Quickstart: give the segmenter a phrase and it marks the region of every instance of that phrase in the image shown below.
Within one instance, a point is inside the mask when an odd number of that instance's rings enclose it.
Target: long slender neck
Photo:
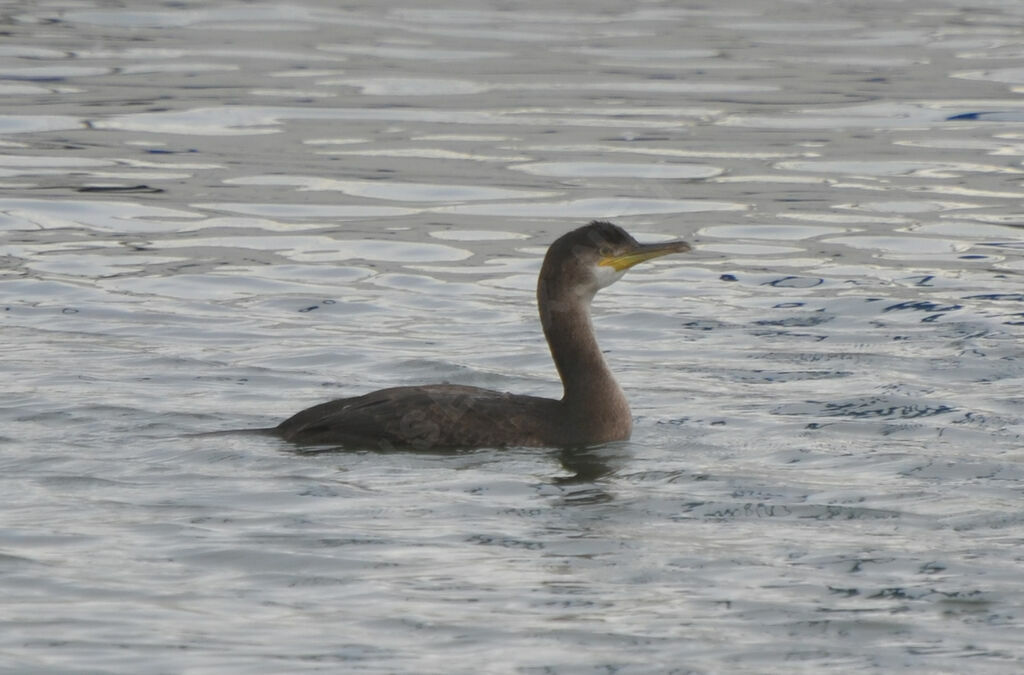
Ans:
[[[588,442],[598,442],[628,438],[632,424],[628,402],[603,357],[594,334],[589,311],[590,297],[576,295],[572,289],[542,277],[538,289],[538,303],[543,329],[555,364],[563,383],[564,393],[562,401],[567,417],[567,422],[587,431]]]

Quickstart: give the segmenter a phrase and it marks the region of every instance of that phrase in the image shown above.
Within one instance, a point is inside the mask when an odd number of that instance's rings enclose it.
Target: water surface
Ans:
[[[284,5],[217,3],[200,6],[14,3],[6,8],[0,56],[0,305],[3,311],[0,482],[0,669],[21,673],[175,672],[572,673],[1015,672],[1024,667],[1023,393],[1024,271],[1020,8],[1004,2],[869,2],[848,6],[723,2],[700,10],[671,3],[421,7],[389,1],[351,9],[301,0]],[[651,262],[599,296],[593,313],[603,348],[630,397],[636,419],[632,441],[583,451],[489,449],[452,455],[303,451],[265,436],[195,436],[200,431],[272,425],[309,404],[387,386],[440,380],[556,397],[560,392],[535,316],[533,288],[543,251],[556,236],[593,218],[612,218],[642,239],[688,238],[697,252]]]

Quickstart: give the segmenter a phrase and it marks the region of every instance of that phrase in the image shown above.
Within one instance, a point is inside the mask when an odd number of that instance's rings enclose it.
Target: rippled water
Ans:
[[[0,394],[0,671],[24,673],[119,672],[736,673],[851,672],[1012,673],[1024,669],[1024,362],[1024,248],[1022,6],[1004,2],[723,3],[680,7],[676,3],[470,4],[375,3],[347,10],[326,2],[138,4],[83,2],[7,3],[0,14],[0,283],[5,386]],[[553,396],[560,392],[535,317],[533,286],[543,249],[559,234],[592,218],[612,218],[642,239],[682,236],[696,243],[696,254],[653,262],[601,294],[594,309],[600,339],[634,406],[634,440],[588,451],[487,451],[440,455],[303,452],[272,438],[194,435],[199,431],[271,425],[308,404],[396,384],[447,381]]]

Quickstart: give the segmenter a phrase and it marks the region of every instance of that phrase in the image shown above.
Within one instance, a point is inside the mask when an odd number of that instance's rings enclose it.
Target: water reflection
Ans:
[[[0,198],[0,229],[34,231],[52,229],[78,229],[83,227],[101,231],[147,233],[173,231],[183,222],[201,217],[197,213],[184,210],[150,206],[126,201],[86,201]]]
[[[443,660],[446,672],[479,672],[481,653],[505,653],[508,670],[547,672],[660,672],[669,663],[701,672],[944,671],[968,657],[974,670],[1010,673],[1022,665],[1018,549],[1023,420],[1021,174],[1019,11],[1009,2],[937,8],[922,2],[833,5],[718,3],[713,6],[417,7],[375,3],[339,8],[320,3],[103,6],[88,1],[10,5],[0,55],[4,155],[0,159],[0,274],[3,364],[0,564],[6,621],[0,647],[11,670],[146,670],[157,658],[170,670],[300,670],[314,664],[391,673]],[[333,452],[298,454],[261,435],[187,436],[199,430],[270,426],[305,403],[413,381],[448,381],[553,396],[558,387],[532,304],[541,254],[555,235],[591,217],[620,217],[631,231],[698,242],[685,265],[653,265],[600,296],[593,312],[598,332],[637,415],[630,444],[570,451],[436,454]]]
[[[184,111],[131,113],[93,120],[89,124],[98,129],[173,134],[221,136],[234,135],[256,135],[280,133],[282,125],[289,120],[323,120],[327,121],[432,123],[441,124],[537,126],[603,126],[607,124],[606,117],[617,115],[618,111],[608,111],[607,115],[581,108],[578,115],[566,116],[555,114],[525,114],[516,110],[502,111],[378,108],[321,108],[249,105],[199,108]],[[632,119],[628,126],[632,128],[662,129],[683,126],[682,122],[671,119]],[[28,127],[24,130],[38,130],[40,127]],[[615,86],[610,83],[605,87],[611,90]]]
[[[30,115],[20,114],[16,115],[0,114],[0,132],[5,134],[18,133],[29,133],[78,129],[84,128],[83,122],[76,117],[56,115],[42,115],[36,114]]]
[[[555,483],[563,486],[592,484],[609,476],[613,470],[613,463],[622,460],[616,453],[621,450],[614,445],[609,447],[587,448],[570,448],[559,451],[558,458],[560,465],[571,475],[555,479]],[[594,487],[597,492],[604,492],[598,488]],[[605,499],[610,500],[611,495]]]
[[[691,179],[710,178],[721,174],[723,170],[719,168],[700,165],[673,163],[674,164],[653,164],[594,162],[539,162],[509,167],[532,175],[559,177],[633,177],[638,178]]]
[[[495,187],[443,184],[369,181],[339,180],[315,177],[274,175],[242,177],[229,180],[227,184],[254,186],[284,186],[295,187],[300,191],[336,191],[352,196],[399,201],[452,202],[498,200],[514,198],[533,200],[555,196],[558,192],[517,190]]]
[[[581,221],[603,218],[655,214],[668,214],[711,211],[741,211],[745,209],[743,204],[702,200],[678,200],[617,197],[606,198],[597,197],[559,202],[504,203],[472,204],[441,207],[436,207],[430,210],[439,213],[457,215],[481,215],[526,218],[570,218]]]
[[[357,219],[402,216],[416,213],[420,210],[401,207],[357,204],[314,204],[292,203],[251,203],[215,202],[217,203],[198,203],[193,206],[208,210],[244,214],[270,218],[319,219]]]

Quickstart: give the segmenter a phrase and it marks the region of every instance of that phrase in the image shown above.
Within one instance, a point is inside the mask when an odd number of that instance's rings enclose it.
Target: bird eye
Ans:
[[[608,245],[604,245],[599,248],[599,254],[603,257],[612,257],[613,253],[612,247]]]

